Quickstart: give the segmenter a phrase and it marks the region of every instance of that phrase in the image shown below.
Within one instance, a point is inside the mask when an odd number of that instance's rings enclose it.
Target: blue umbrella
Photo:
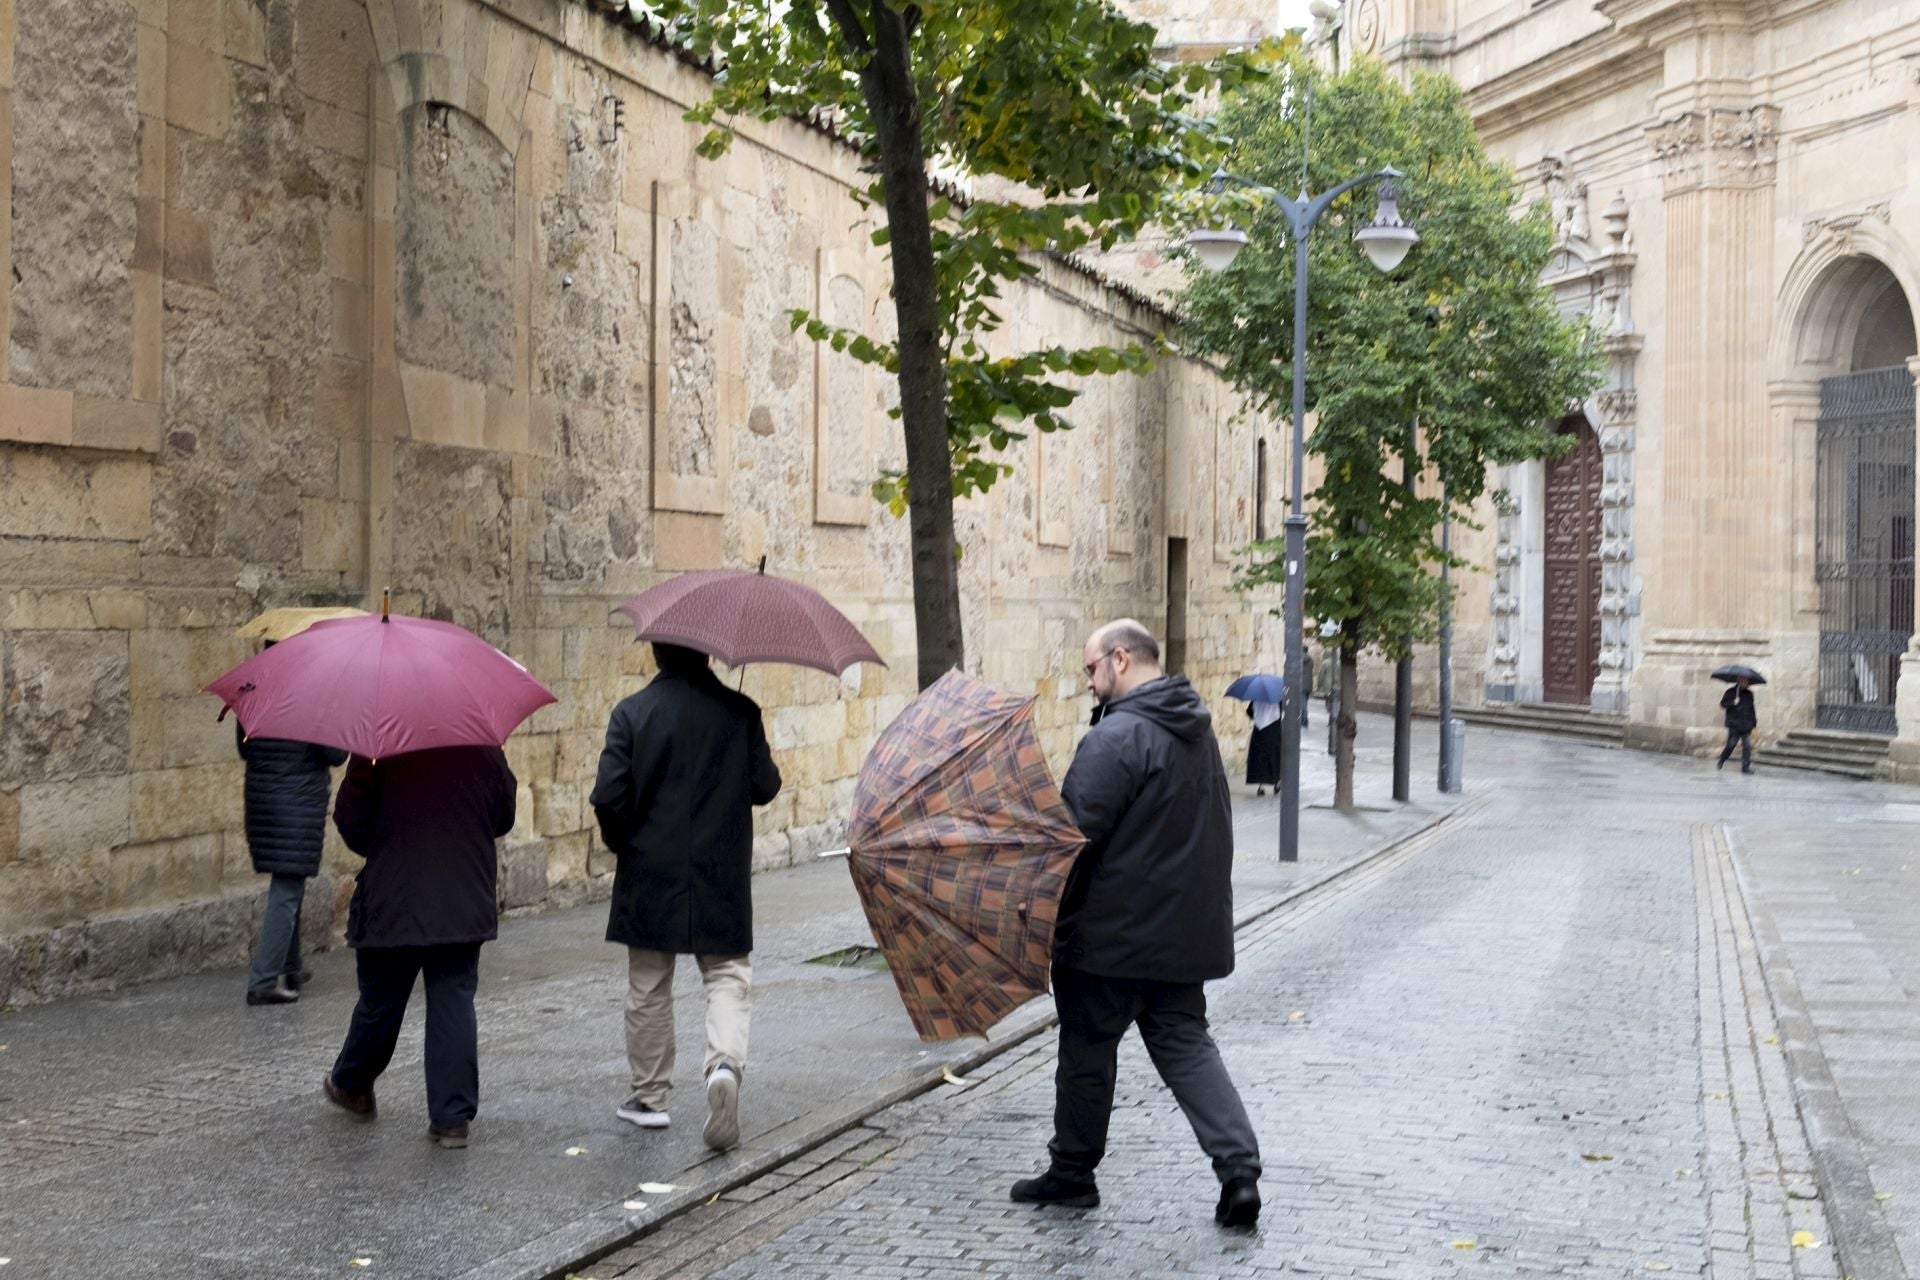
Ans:
[[[1226,689],[1226,696],[1249,702],[1279,703],[1284,700],[1285,682],[1282,677],[1268,674],[1248,674],[1237,679]]]

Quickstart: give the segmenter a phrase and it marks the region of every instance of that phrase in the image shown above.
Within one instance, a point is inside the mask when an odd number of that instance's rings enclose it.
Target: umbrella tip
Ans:
[[[764,575],[768,556],[764,554],[760,558],[758,568],[759,573]]]
[[[383,623],[390,622],[390,587],[383,587],[382,597],[381,618]]]

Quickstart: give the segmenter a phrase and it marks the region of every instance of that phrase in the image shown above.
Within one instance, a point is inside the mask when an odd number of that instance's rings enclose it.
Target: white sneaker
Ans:
[[[616,1108],[616,1115],[643,1129],[664,1129],[670,1125],[670,1117],[666,1111],[657,1109],[641,1101],[639,1095],[635,1094]]]
[[[740,1080],[733,1069],[724,1065],[715,1068],[708,1078],[706,1087],[709,1110],[709,1116],[703,1131],[703,1140],[707,1146],[717,1151],[725,1151],[737,1145],[739,1138],[738,1105]]]

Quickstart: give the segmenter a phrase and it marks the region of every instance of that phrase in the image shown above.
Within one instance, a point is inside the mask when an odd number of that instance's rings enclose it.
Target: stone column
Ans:
[[[1602,392],[1597,401],[1602,423],[1598,435],[1603,463],[1600,615],[1602,631],[1598,673],[1589,702],[1595,713],[1624,714],[1628,708],[1628,677],[1634,653],[1632,630],[1639,611],[1639,595],[1634,573],[1632,510],[1634,498],[1633,455],[1637,417],[1638,396],[1630,381],[1631,353],[1624,353],[1627,382]]]
[[[1883,772],[1896,781],[1920,782],[1920,616],[1914,620],[1915,632],[1901,661],[1901,674],[1896,693],[1896,736],[1891,744]],[[1916,390],[1920,393],[1920,356],[1906,362],[1916,381]],[[1916,431],[1920,433],[1920,394],[1916,394]],[[1916,520],[1920,522],[1920,487],[1916,488]]]
[[[1774,607],[1772,657],[1767,697],[1759,718],[1762,738],[1815,725],[1819,672],[1819,641],[1822,595],[1816,576],[1818,381],[1810,379],[1782,379],[1768,384],[1773,440],[1783,442],[1767,501],[1784,516],[1771,529],[1774,571],[1764,591]]]
[[[1662,547],[1645,664],[1635,682],[1635,720],[1627,733],[1632,744],[1674,750],[1702,748],[1718,733],[1719,715],[1708,671],[1726,661],[1769,661],[1772,629],[1766,592],[1778,513],[1754,487],[1754,475],[1787,446],[1773,437],[1758,356],[1766,347],[1772,300],[1770,253],[1779,111],[1763,104],[1740,109],[1702,105],[1683,110],[1647,131],[1663,171],[1666,233]]]

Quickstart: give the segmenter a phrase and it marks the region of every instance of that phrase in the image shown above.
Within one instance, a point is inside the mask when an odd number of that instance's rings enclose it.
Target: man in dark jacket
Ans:
[[[365,858],[348,911],[347,942],[356,949],[359,996],[342,1049],[323,1086],[328,1099],[363,1120],[376,1116],[374,1084],[391,1060],[416,977],[425,976],[427,1015],[424,1063],[431,1139],[444,1148],[465,1147],[478,1100],[477,1019],[474,1005],[479,947],[497,936],[497,841],[514,827],[517,783],[503,752],[495,746],[455,746],[396,755],[374,763],[356,757],[349,766],[335,805],[335,824],[348,848]]]
[[[302,742],[269,738],[250,738],[236,725],[237,750],[245,764],[244,795],[245,829],[254,871],[271,876],[260,933],[249,976],[246,1001],[250,1005],[293,1003],[309,975],[301,959],[300,919],[306,881],[319,873],[327,808],[331,792],[330,769],[346,761],[346,752]]]
[[[1737,744],[1741,748],[1742,772],[1751,775],[1751,734],[1757,724],[1756,708],[1750,681],[1745,677],[1736,679],[1734,686],[1727,689],[1720,704],[1725,713],[1724,720],[1727,731],[1726,743],[1718,759],[1717,768],[1723,768]]]
[[[751,1001],[752,911],[750,893],[753,806],[768,804],[780,791],[781,775],[771,756],[757,704],[719,682],[702,653],[658,642],[653,647],[660,672],[645,688],[620,702],[612,713],[591,799],[605,842],[617,859],[606,940],[628,946],[629,994],[625,1029],[633,1092],[615,1113],[642,1128],[668,1127],[667,1101],[675,1059],[672,984],[676,955],[693,954],[705,987],[707,1043],[705,1073],[708,1116],[702,1138],[717,1151],[738,1143],[738,1094],[746,1060]]]
[[[1104,1153],[1115,1087],[1118,1046],[1128,1027],[1137,1025],[1155,1066],[1189,1120],[1223,1187],[1215,1218],[1224,1225],[1250,1225],[1258,1219],[1260,1158],[1252,1125],[1208,1031],[1203,982],[1228,975],[1234,967],[1231,881],[1233,838],[1228,783],[1207,709],[1185,678],[1162,673],[1157,642],[1139,622],[1123,619],[1097,630],[1083,649],[1084,671],[1099,708],[1062,785],[1063,797],[1088,842],[1070,875],[1056,927],[1053,981],[1060,1031],[1051,1168],[1012,1187],[1013,1201],[1089,1207],[1100,1203],[1094,1173]]]

